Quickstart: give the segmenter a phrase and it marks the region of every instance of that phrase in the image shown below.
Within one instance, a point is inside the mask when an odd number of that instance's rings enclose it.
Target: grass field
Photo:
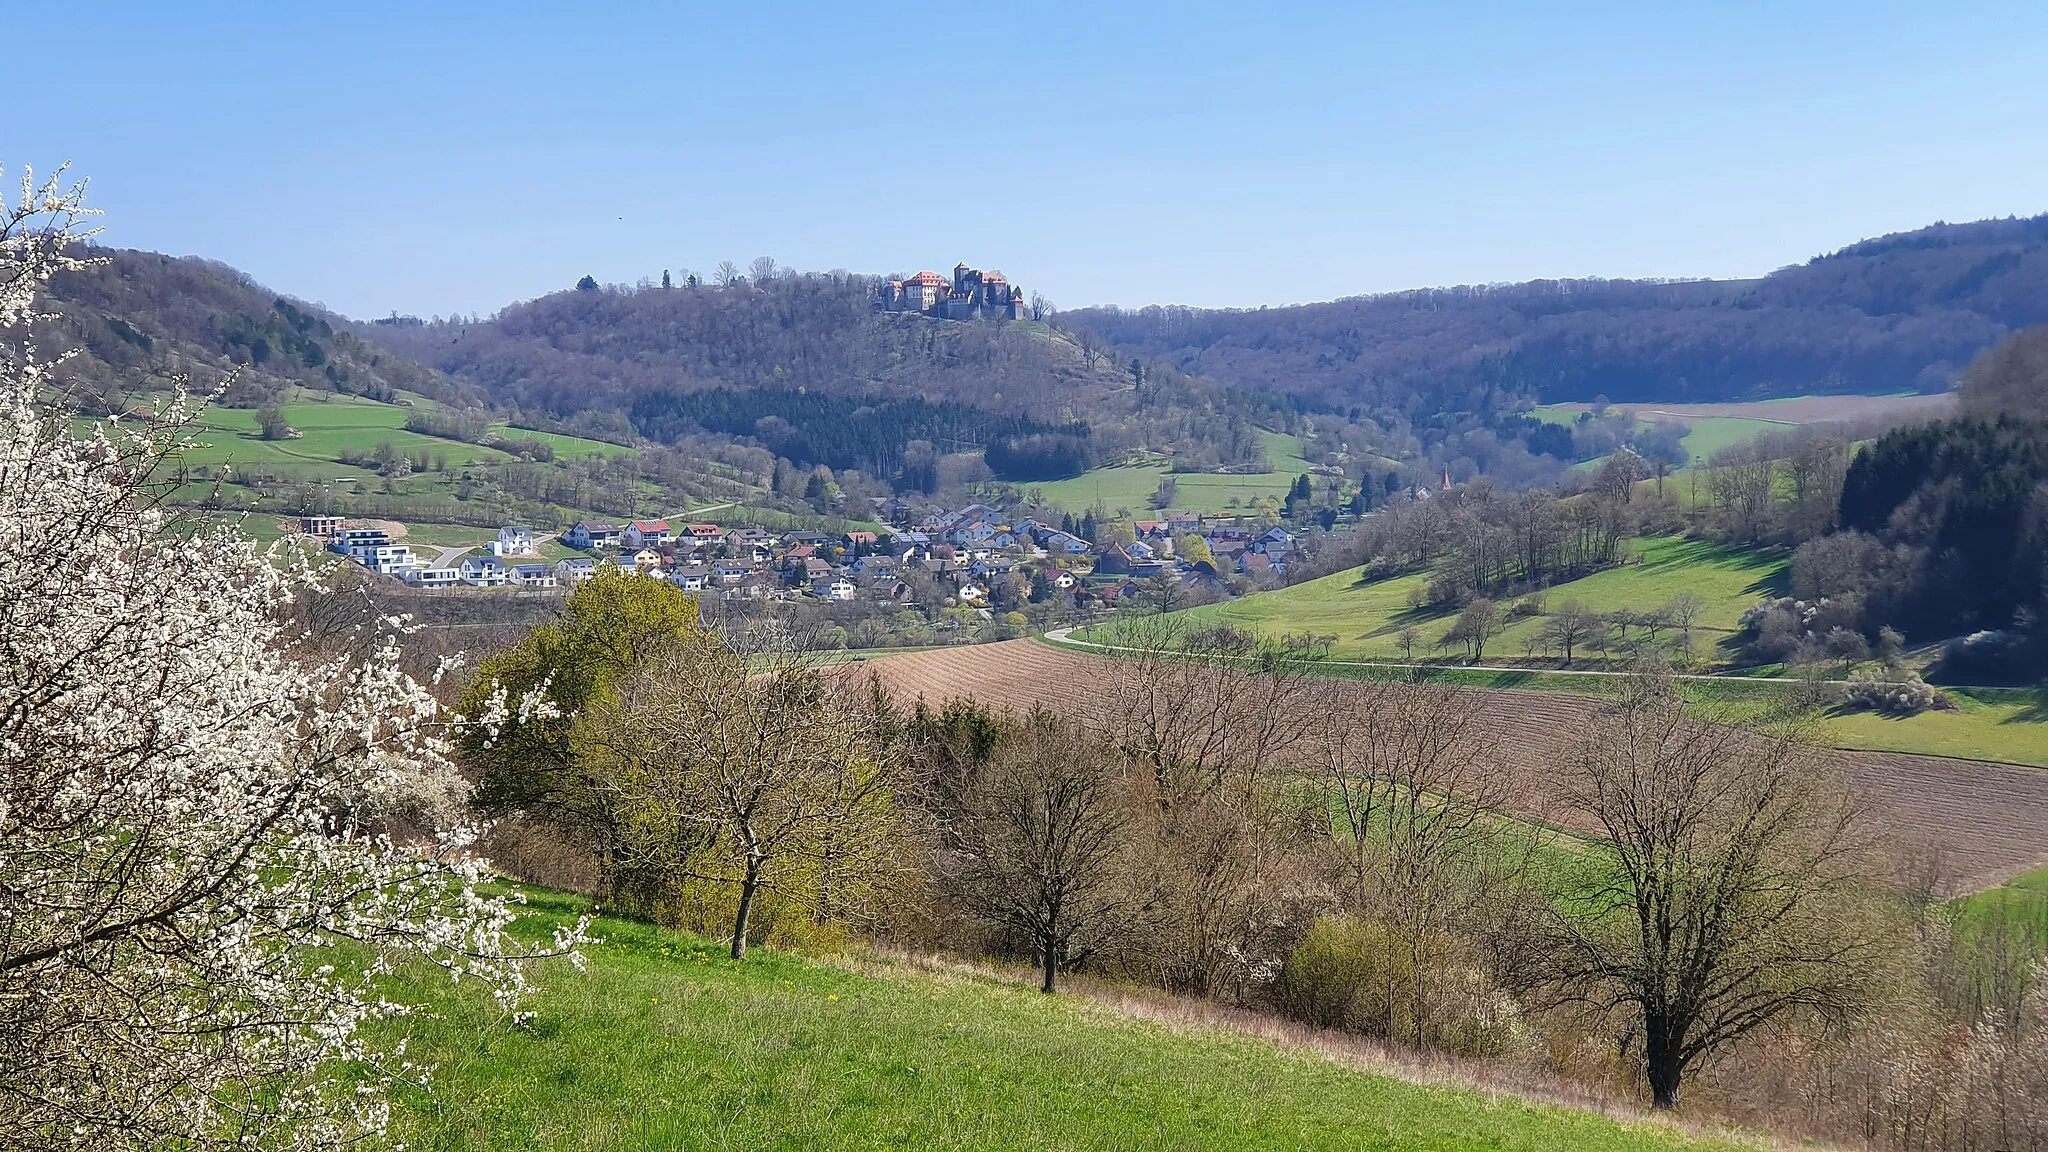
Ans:
[[[1720,450],[1749,440],[1764,432],[1785,430],[1794,426],[1794,422],[1747,415],[1711,415],[1674,413],[1664,418],[1682,420],[1690,429],[1680,443],[1688,458],[1688,467],[1701,463]],[[1577,403],[1543,405],[1530,411],[1530,416],[1549,423],[1573,424],[1580,413],[1588,410],[1588,405]],[[1604,456],[1574,465],[1581,469],[1597,468]],[[1654,421],[1639,418],[1638,425],[1646,427]],[[1651,411],[1641,406],[1615,406],[1634,407],[1639,413]]]
[[[1787,562],[1784,554],[1728,547],[1675,537],[1650,537],[1637,542],[1636,562],[1550,588],[1544,596],[1552,608],[1573,599],[1595,612],[1655,610],[1688,591],[1706,605],[1697,622],[1702,656],[1713,656],[1713,643],[1733,633],[1745,608],[1783,586]],[[1422,573],[1363,583],[1354,569],[1290,587],[1189,610],[1192,617],[1211,623],[1228,623],[1273,635],[1306,632],[1337,636],[1332,654],[1345,659],[1399,659],[1398,634],[1412,625],[1423,635],[1416,655],[1427,656],[1452,623],[1452,614],[1408,607],[1408,595],[1428,581]],[[1543,627],[1540,616],[1515,621],[1491,646],[1489,657],[1520,655],[1522,641]]]
[[[1573,599],[1595,612],[1656,609],[1685,591],[1701,597],[1705,605],[1696,626],[1697,670],[1711,672],[1726,652],[1720,643],[1732,637],[1744,610],[1764,595],[1783,594],[1787,561],[1784,553],[1733,548],[1675,537],[1652,537],[1637,541],[1640,564],[1629,564],[1551,588],[1544,593],[1549,609]],[[1190,617],[1210,623],[1227,623],[1275,636],[1302,632],[1337,636],[1331,652],[1338,659],[1401,662],[1398,634],[1412,625],[1422,636],[1414,651],[1418,659],[1444,656],[1434,645],[1453,622],[1452,614],[1408,608],[1407,596],[1427,580],[1419,574],[1361,584],[1355,569],[1283,589],[1189,610]],[[1831,747],[1958,757],[2048,767],[2048,697],[2028,690],[1971,689],[1952,691],[1959,710],[1896,718],[1869,711],[1834,710],[1819,718],[1821,736]],[[1436,665],[1427,673],[1434,678],[1476,688],[1515,689],[1597,695],[1611,691],[1610,680],[1563,674],[1539,665],[1505,671]],[[1515,621],[1489,645],[1485,664],[1525,664],[1523,643],[1544,625],[1540,616]],[[1781,697],[1788,688],[1730,680],[1720,695]],[[1580,653],[1574,667],[1596,671],[1605,666],[1599,656]],[[1081,640],[1111,640],[1100,629],[1078,633]]]
[[[765,949],[737,964],[704,940],[610,919],[599,921],[586,974],[558,965],[539,976],[538,1018],[528,1027],[513,1027],[467,990],[450,994],[444,977],[423,988],[438,1001],[436,1018],[417,1022],[410,1057],[436,1063],[433,1093],[399,1096],[394,1136],[422,1149],[1127,1149],[1636,1150],[1738,1146],[1488,1093],[1416,1084],[1355,1070],[1305,1051],[1203,1028],[1170,1029],[995,978],[889,969],[873,974]],[[544,920],[571,915],[569,898],[539,893],[534,906]]]
[[[352,396],[307,392],[283,406],[286,419],[301,437],[267,442],[261,438],[255,410],[211,407],[199,415],[198,445],[180,458],[186,466],[236,465],[245,468],[260,467],[282,478],[313,481],[350,478],[362,481],[375,480],[375,470],[341,463],[343,454],[369,454],[386,441],[403,454],[443,460],[452,468],[509,462],[514,457],[496,449],[404,430],[406,408]],[[520,430],[498,424],[492,431],[507,437],[548,441],[561,456],[584,456],[631,451],[612,445],[566,436]]]
[[[1823,722],[1828,741],[1838,747],[1902,751],[2035,765],[2048,769],[2048,690],[1998,689],[1948,690],[1960,708],[1951,712],[1926,712],[1912,717],[1891,717],[1868,711],[1830,713]]]
[[[1173,510],[1219,515],[1232,510],[1234,499],[1239,507],[1263,496],[1283,501],[1291,485],[1311,465],[1301,455],[1299,437],[1266,431],[1267,454],[1274,471],[1256,474],[1170,473],[1167,464],[1098,467],[1074,478],[1027,486],[1041,493],[1044,501],[1078,514],[1099,502],[1113,513],[1120,509],[1142,519],[1153,511],[1151,501],[1161,480],[1171,475],[1178,488]]]

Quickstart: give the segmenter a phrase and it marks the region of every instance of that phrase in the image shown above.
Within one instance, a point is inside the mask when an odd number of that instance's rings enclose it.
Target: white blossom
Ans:
[[[466,793],[447,756],[447,723],[430,694],[402,671],[394,639],[364,656],[327,656],[289,631],[281,606],[316,589],[311,570],[218,530],[196,530],[161,506],[149,478],[184,443],[193,410],[178,396],[150,419],[101,423],[82,441],[50,408],[50,363],[21,337],[41,282],[76,266],[83,186],[24,176],[20,203],[0,206],[0,456],[0,1143],[10,1147],[332,1147],[383,1131],[394,1079],[424,1079],[394,1028],[367,1039],[365,1024],[414,1012],[381,978],[408,956],[485,987],[512,1013],[527,990],[522,961],[577,945],[582,927],[559,932],[551,949],[523,949],[507,937],[515,903],[480,891],[487,869],[471,850],[477,832],[458,823]],[[441,827],[398,837],[384,815],[399,809]]]

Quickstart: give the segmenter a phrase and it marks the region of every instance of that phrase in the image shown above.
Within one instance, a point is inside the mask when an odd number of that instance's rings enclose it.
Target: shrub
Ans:
[[[1390,1039],[1417,1040],[1418,1016],[1429,1021],[1423,1041],[1440,1049],[1470,1055],[1497,1055],[1506,1052],[1522,1033],[1518,1009],[1511,999],[1497,989],[1461,939],[1436,933],[1415,948],[1389,925],[1367,916],[1347,915],[1320,919],[1284,962],[1273,996],[1283,1012],[1305,1023]],[[1418,958],[1424,979],[1416,981]]]
[[[1916,674],[1908,672],[1901,678],[1860,676],[1852,680],[1846,692],[1845,703],[1852,708],[1872,710],[1892,715],[1909,716],[1932,710],[1953,711],[1958,707],[1951,697],[1928,684]]]

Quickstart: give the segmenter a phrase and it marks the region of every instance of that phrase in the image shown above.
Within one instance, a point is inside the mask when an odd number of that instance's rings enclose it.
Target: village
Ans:
[[[765,527],[651,519],[624,522],[579,521],[557,535],[515,525],[503,526],[483,547],[458,556],[406,544],[386,528],[319,514],[299,517],[298,532],[369,571],[419,589],[554,589],[571,587],[609,568],[723,600],[909,603],[934,584],[950,606],[990,611],[1009,599],[1052,600],[1079,611],[1114,608],[1164,580],[1213,597],[1284,576],[1300,542],[1289,528],[1185,513],[1162,513],[1159,519],[1056,524],[1010,516],[978,502],[958,509],[932,508],[884,531],[775,531]]]

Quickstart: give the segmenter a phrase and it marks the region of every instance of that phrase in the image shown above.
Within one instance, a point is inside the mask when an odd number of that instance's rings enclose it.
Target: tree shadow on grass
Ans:
[[[1791,596],[1792,586],[1791,570],[1788,566],[1780,567],[1750,583],[1744,590],[1745,595],[1776,597]]]
[[[2048,724],[2048,684],[2044,684],[2032,690],[2031,697],[2027,704],[2014,714],[2001,720],[2000,725],[2021,724]]]

